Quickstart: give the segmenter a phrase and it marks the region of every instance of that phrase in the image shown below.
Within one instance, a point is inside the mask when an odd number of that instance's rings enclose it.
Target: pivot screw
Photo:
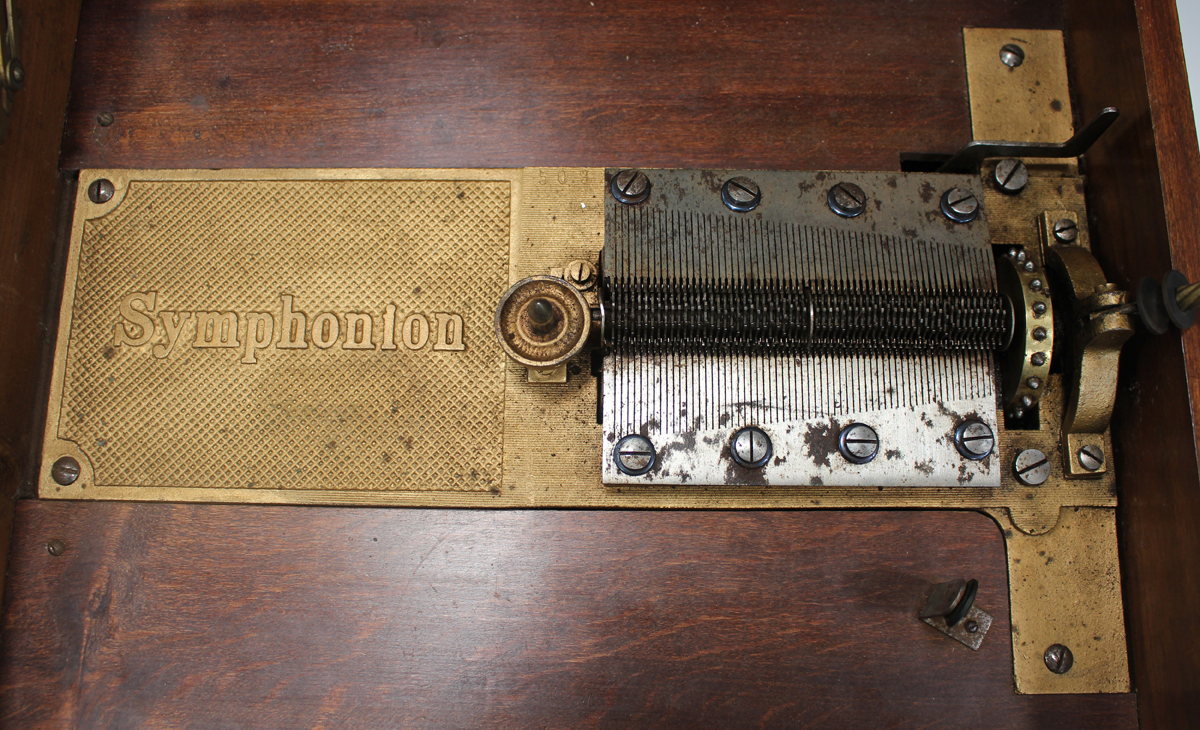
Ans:
[[[940,206],[943,213],[950,220],[960,223],[967,223],[977,219],[979,211],[979,203],[974,193],[967,189],[957,187],[946,191],[941,197]]]
[[[838,444],[839,450],[848,461],[855,464],[864,464],[870,462],[877,455],[879,447],[879,439],[875,430],[866,424],[858,423],[851,423],[840,432]]]
[[[1035,352],[1031,357],[1031,364],[1036,367],[1042,367],[1046,362],[1046,357],[1045,353],[1041,352]]]
[[[1044,660],[1047,667],[1050,671],[1056,674],[1063,674],[1070,670],[1073,665],[1073,654],[1069,648],[1061,644],[1053,644],[1045,650]]]
[[[75,458],[69,456],[65,456],[58,459],[53,465],[51,471],[51,475],[55,482],[61,485],[66,486],[75,482],[78,478],[80,474],[80,466],[78,462]]]
[[[865,210],[866,196],[862,189],[854,183],[839,182],[830,189],[827,196],[827,204],[837,215],[847,218],[853,218],[859,216]]]
[[[1026,382],[1027,386],[1031,389],[1036,390],[1041,387],[1041,383],[1040,379],[1035,376],[1028,378]]]
[[[639,476],[645,474],[654,466],[656,459],[656,452],[651,442],[645,437],[638,435],[630,435],[619,440],[614,448],[614,460],[617,467],[621,472],[633,476]]]
[[[1035,328],[1032,333],[1033,339],[1038,341],[1042,341],[1046,339],[1048,335],[1046,328],[1040,326]]]
[[[1078,232],[1078,228],[1076,222],[1068,218],[1063,218],[1054,223],[1053,229],[1053,233],[1056,240],[1062,243],[1071,243],[1077,240]]]
[[[1036,302],[1032,305],[1032,309],[1035,315],[1040,316],[1045,313],[1047,308],[1045,302]]]
[[[1038,486],[1042,484],[1048,479],[1050,472],[1050,464],[1043,451],[1036,449],[1027,449],[1020,452],[1014,460],[1014,469],[1017,480],[1026,486]]]
[[[64,541],[60,539],[55,538],[47,541],[46,548],[49,554],[56,557],[63,555],[66,551],[67,547]]]
[[[731,456],[736,463],[745,468],[759,468],[765,465],[772,455],[772,443],[768,435],[758,427],[747,427],[741,429],[734,434],[731,444]]]
[[[1043,286],[1043,282],[1039,279],[1035,278],[1036,279],[1031,280],[1029,286],[1031,291],[1038,292],[1042,290]]]
[[[1011,68],[1019,67],[1023,62],[1025,58],[1025,54],[1023,50],[1019,45],[1013,44],[1005,44],[1000,50],[999,56],[1002,63]]]
[[[101,178],[91,183],[88,188],[88,197],[93,203],[102,204],[111,200],[115,192],[115,188],[113,184],[110,180]]]
[[[12,58],[8,63],[5,86],[14,91],[17,91],[23,88],[25,81],[25,73],[22,62],[16,58]]]
[[[757,207],[761,201],[761,191],[757,183],[748,177],[735,177],[725,182],[721,190],[721,197],[724,204],[730,209],[736,212],[748,212]]]
[[[1021,192],[1026,186],[1028,182],[1028,172],[1024,163],[1017,159],[1009,158],[1000,161],[993,170],[993,180],[1000,191],[1009,194],[1016,194]]]
[[[615,199],[625,204],[635,204],[643,202],[649,197],[651,186],[647,176],[639,170],[622,170],[612,178],[611,191]]]
[[[977,420],[967,420],[960,424],[954,432],[954,442],[957,449],[962,456],[971,460],[982,460],[992,453],[995,441],[994,434],[991,428],[984,422]]]
[[[115,119],[114,115],[108,111],[103,111],[97,115],[97,123],[102,127],[106,127],[110,126],[114,123]]]
[[[1092,472],[1100,470],[1104,465],[1104,452],[1100,447],[1089,444],[1082,447],[1077,454],[1080,465],[1085,469]]]
[[[595,282],[596,276],[596,271],[595,267],[591,262],[584,260],[573,260],[567,266],[565,270],[567,279],[577,288],[584,290],[590,289]]]

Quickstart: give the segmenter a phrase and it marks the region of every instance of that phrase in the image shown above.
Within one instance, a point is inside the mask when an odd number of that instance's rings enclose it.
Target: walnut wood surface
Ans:
[[[267,0],[232,4],[173,0],[113,2],[85,2],[62,165],[66,167],[399,167],[612,166],[619,165],[801,169],[897,169],[899,151],[952,151],[970,139],[961,27],[1060,28],[1062,7],[1056,2],[869,2],[672,3],[639,0],[546,2],[294,2]],[[113,112],[117,122],[105,129],[95,123],[99,111]]]
[[[26,86],[15,95],[7,139],[0,146],[0,565],[6,559],[12,516],[12,502],[23,479],[27,480],[40,440],[34,414],[44,407],[37,394],[44,359],[43,346],[48,323],[43,318],[48,303],[62,183],[56,166],[66,107],[79,0],[43,0],[35,4],[17,3],[20,57],[26,72]]]
[[[1122,491],[1119,526],[1132,679],[1138,695],[1141,721],[1147,730],[1194,726],[1200,707],[1200,622],[1196,621],[1200,597],[1200,482],[1193,425],[1200,408],[1200,331],[1194,328],[1181,337],[1176,331],[1161,337],[1136,336],[1122,356],[1122,388],[1114,415],[1115,459]],[[1119,107],[1123,117],[1087,157],[1092,239],[1109,278],[1130,290],[1142,276],[1161,277],[1169,268],[1179,268],[1193,280],[1200,278],[1200,196],[1195,180],[1200,161],[1174,2],[1158,1],[1110,2],[1068,2],[1066,12],[1068,55],[1081,119],[1108,105]]]
[[[18,727],[364,727],[718,727],[1135,728],[1134,696],[1019,696],[1012,693],[1004,544],[995,523],[981,514],[925,512],[740,512],[459,511],[21,502],[10,572],[10,600],[0,636],[0,718]],[[929,582],[958,576],[980,578],[978,604],[997,618],[980,651],[975,653],[915,619]],[[51,558],[44,545],[51,537],[66,541],[66,555]]]

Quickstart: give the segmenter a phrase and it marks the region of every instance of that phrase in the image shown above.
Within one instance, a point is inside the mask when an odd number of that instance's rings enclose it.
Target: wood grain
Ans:
[[[231,4],[173,0],[114,3],[90,0],[84,4],[63,167],[386,167],[658,166],[797,169],[898,169],[900,151],[952,151],[970,139],[961,27],[1060,28],[1062,7],[1056,2],[843,2],[659,3],[636,0],[551,2],[412,2],[296,3],[272,0]],[[95,123],[100,111],[114,112],[116,123],[105,129]]]
[[[1138,335],[1127,345],[1122,364],[1122,388],[1114,415],[1114,456],[1121,488],[1120,531],[1132,680],[1138,695],[1141,721],[1146,729],[1184,727],[1194,724],[1200,701],[1200,629],[1194,610],[1200,603],[1200,529],[1200,482],[1193,425],[1200,410],[1200,332],[1193,328],[1182,337],[1176,332],[1157,338]],[[1200,277],[1200,210],[1195,175],[1200,163],[1174,3],[1168,1],[1067,2],[1068,53],[1080,119],[1108,105],[1119,107],[1123,117],[1087,157],[1092,239],[1109,278],[1129,290],[1142,276],[1160,276],[1174,266],[1194,280]]]
[[[1012,693],[1004,546],[996,524],[980,514],[925,512],[718,512],[456,511],[22,502],[10,571],[11,596],[0,636],[0,718],[20,727],[438,727],[902,727],[949,728],[1136,727],[1133,695],[1019,696]],[[997,618],[979,653],[972,652],[914,618],[929,583],[962,575],[981,579],[978,603]],[[52,537],[68,543],[66,555],[51,558],[44,545]]]
[[[6,560],[12,517],[12,502],[23,480],[28,482],[39,440],[35,415],[43,406],[38,395],[48,323],[46,317],[62,186],[56,166],[68,94],[75,30],[79,12],[79,0],[45,0],[34,7],[19,7],[18,26],[20,33],[20,57],[26,71],[26,87],[16,93],[7,138],[0,146],[0,566]]]

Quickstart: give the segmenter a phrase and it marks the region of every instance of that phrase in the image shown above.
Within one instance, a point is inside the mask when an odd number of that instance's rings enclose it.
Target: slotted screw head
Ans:
[[[67,547],[64,541],[57,538],[47,540],[46,547],[49,554],[56,557],[63,555],[66,551]]]
[[[651,185],[647,176],[641,170],[622,170],[612,178],[611,191],[614,197],[619,201],[626,204],[635,204],[645,201],[650,195]]]
[[[1028,486],[1037,486],[1042,484],[1048,479],[1050,472],[1050,465],[1045,453],[1038,449],[1025,449],[1018,454],[1014,460],[1014,472],[1019,482]]]
[[[757,207],[760,203],[762,198],[760,188],[755,181],[747,177],[736,177],[724,182],[721,191],[722,202],[730,209],[736,212],[747,212]]]
[[[1066,243],[1074,242],[1077,238],[1078,234],[1078,228],[1076,222],[1068,218],[1064,218],[1059,220],[1054,224],[1053,231],[1054,236],[1059,242]]]
[[[747,427],[739,430],[733,435],[730,448],[732,457],[737,464],[746,468],[759,468],[765,465],[772,455],[773,449],[771,440],[765,432],[755,427]]]
[[[870,426],[860,423],[851,423],[840,432],[838,444],[840,452],[849,461],[856,464],[864,464],[870,462],[877,455],[879,447],[879,439],[876,431]]]
[[[72,484],[77,480],[80,474],[80,466],[78,462],[75,458],[69,456],[65,456],[58,459],[53,465],[51,471],[51,475],[54,481],[59,484],[65,486]]]
[[[115,192],[115,188],[113,184],[110,180],[101,178],[92,182],[89,186],[88,191],[88,197],[93,203],[102,204],[111,200]]]
[[[1020,193],[1026,186],[1028,182],[1028,172],[1024,163],[1017,159],[1009,158],[1000,161],[993,170],[993,180],[1000,191],[1010,194]]]
[[[565,269],[565,273],[568,280],[579,289],[588,289],[595,282],[596,274],[595,266],[591,262],[584,260],[574,260],[569,263]]]
[[[960,223],[967,223],[976,219],[979,213],[979,203],[974,193],[968,189],[956,187],[946,191],[941,197],[940,206],[944,215],[952,221]]]
[[[999,57],[1002,63],[1011,68],[1019,67],[1023,62],[1025,58],[1024,50],[1018,45],[1014,44],[1005,44],[1000,50]]]
[[[855,218],[865,210],[866,196],[863,190],[857,185],[853,183],[839,182],[830,189],[827,196],[827,203],[831,210],[840,216],[848,218]]]
[[[619,440],[614,448],[614,461],[619,471],[632,476],[639,476],[649,472],[655,463],[656,453],[652,443],[645,437],[638,435],[630,435]]]
[[[981,460],[990,455],[994,447],[995,440],[993,431],[985,422],[973,419],[962,422],[956,429],[954,435],[954,442],[957,449],[962,456],[972,460]]]
[[[1080,465],[1088,471],[1097,471],[1104,466],[1104,452],[1100,447],[1090,444],[1082,447],[1077,454]]]
[[[1053,644],[1045,650],[1044,659],[1047,668],[1052,672],[1058,674],[1063,674],[1070,670],[1073,665],[1073,654],[1069,648],[1061,644]]]
[[[115,119],[114,115],[108,111],[102,111],[97,116],[97,123],[102,127],[106,127],[110,126],[114,123]]]

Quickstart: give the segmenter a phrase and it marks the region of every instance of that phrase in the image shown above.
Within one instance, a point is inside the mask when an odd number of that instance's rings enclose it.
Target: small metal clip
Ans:
[[[975,598],[978,590],[978,581],[974,579],[969,580],[955,579],[950,581],[934,585],[919,616],[921,620],[974,650],[978,650],[993,621],[991,616],[974,605]]]

